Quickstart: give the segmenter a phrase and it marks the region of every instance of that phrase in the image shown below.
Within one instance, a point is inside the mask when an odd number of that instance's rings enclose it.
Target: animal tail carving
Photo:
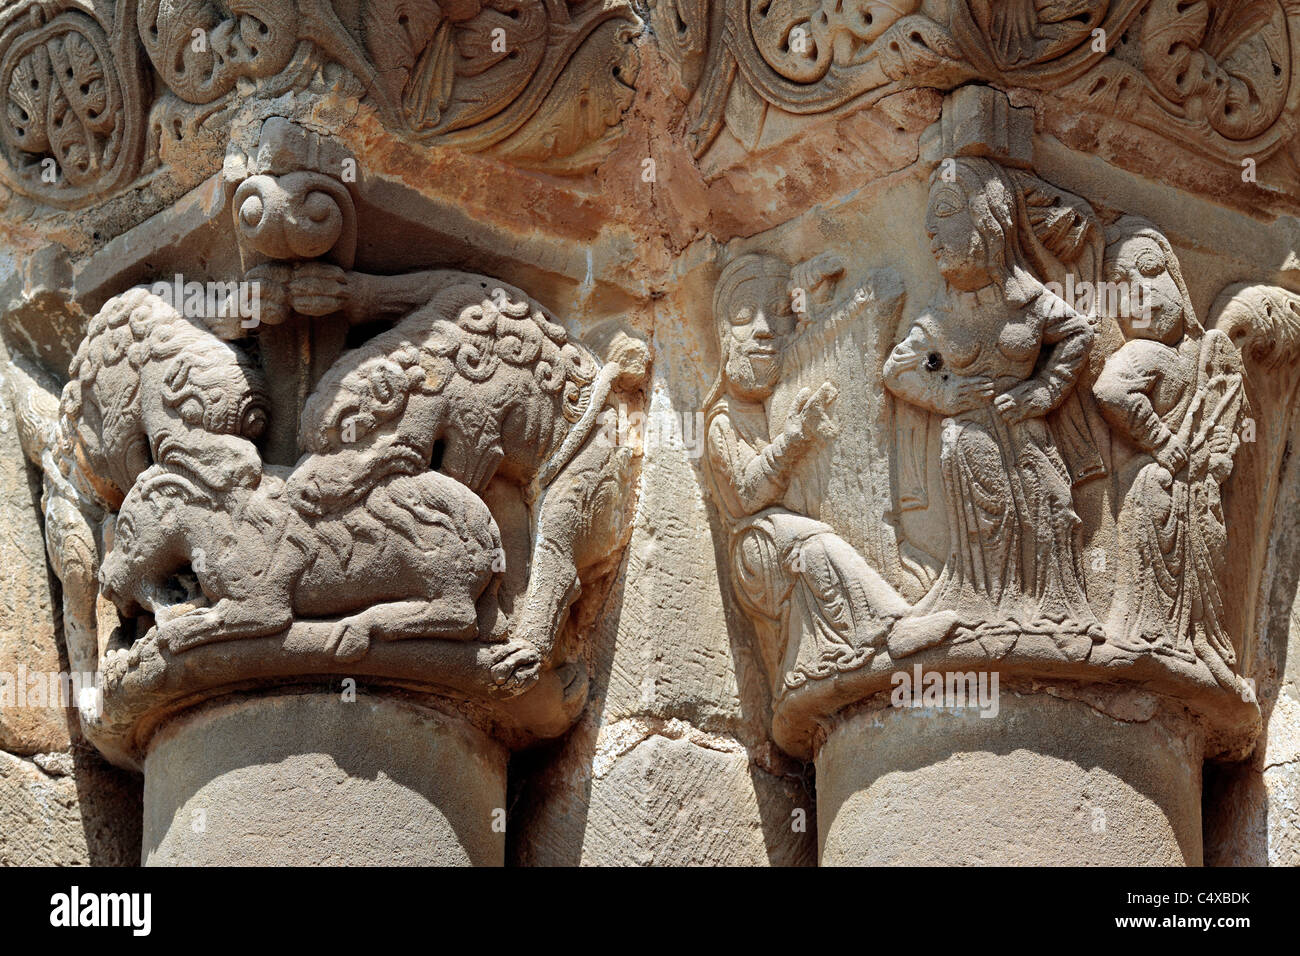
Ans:
[[[1224,501],[1230,553],[1246,558],[1228,562],[1221,593],[1242,595],[1242,600],[1233,602],[1226,632],[1242,636],[1238,672],[1248,676],[1252,671],[1256,609],[1270,542],[1258,529],[1269,527],[1278,498],[1282,461],[1292,429],[1296,406],[1300,396],[1300,294],[1272,285],[1233,284],[1222,291],[1211,308],[1208,327],[1223,331],[1240,352],[1245,372],[1245,396],[1232,475],[1225,487]]]

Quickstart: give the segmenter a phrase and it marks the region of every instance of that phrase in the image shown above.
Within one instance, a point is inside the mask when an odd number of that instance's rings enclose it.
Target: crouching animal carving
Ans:
[[[299,621],[332,622],[328,650],[341,660],[357,660],[377,641],[417,638],[483,641],[492,679],[506,690],[521,690],[543,669],[582,586],[614,567],[628,529],[632,450],[607,441],[597,423],[619,392],[641,386],[647,361],[644,346],[621,334],[614,339],[614,358],[603,365],[523,293],[481,276],[439,271],[416,280],[424,306],[334,363],[305,402],[298,434],[304,454],[292,468],[258,465],[245,480],[215,484],[161,461],[140,473],[124,497],[99,578],[103,593],[127,615],[154,614],[158,642],[175,654],[211,642],[276,635]],[[509,569],[497,520],[487,501],[529,527],[529,548],[516,545]]]
[[[200,323],[185,317],[163,299],[144,288],[134,288],[110,299],[91,321],[69,369],[70,379],[59,396],[53,385],[17,366],[11,366],[24,447],[43,473],[47,547],[51,563],[62,584],[65,634],[73,669],[93,671],[98,657],[96,576],[103,527],[138,477],[150,467],[183,476],[210,495],[256,485],[262,466],[256,445],[267,425],[270,403],[259,366],[249,353],[219,339]]]
[[[506,615],[510,632],[548,657],[569,610],[586,581],[601,575],[618,555],[627,532],[626,507],[631,491],[631,449],[606,440],[597,423],[619,391],[640,388],[648,358],[643,344],[621,335],[604,366],[523,292],[487,277],[455,272],[425,273],[425,305],[334,364],[304,406],[298,435],[306,453],[287,480],[286,489],[300,512],[317,520],[346,511],[392,474],[423,474],[439,454],[439,468],[480,494],[496,479],[517,487],[532,530],[526,587]]]
[[[212,641],[273,635],[287,629],[297,618],[336,618],[328,648],[344,660],[359,658],[372,641],[419,637],[467,640],[478,635],[478,601],[494,580],[493,564],[501,545],[498,527],[482,501],[460,483],[436,472],[388,478],[375,486],[364,500],[322,522],[308,523],[289,505],[281,474],[266,473],[257,489],[235,502],[218,502],[195,482],[155,466],[144,473],[128,493],[117,518],[113,544],[99,572],[103,592],[128,616],[147,610],[158,615],[158,641],[175,653]],[[498,683],[525,682],[536,672],[540,659],[532,647],[503,643],[491,660]],[[188,566],[210,606],[196,606],[168,585]]]

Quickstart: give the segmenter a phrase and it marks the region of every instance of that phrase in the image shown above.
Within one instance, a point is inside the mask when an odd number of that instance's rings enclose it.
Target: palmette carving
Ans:
[[[1292,138],[1296,128],[1285,107],[1296,100],[1297,11],[1277,0],[1256,3],[1160,2],[1145,5],[1137,0],[1075,0],[1058,4],[1033,0],[963,0],[933,5],[904,0],[823,4],[820,0],[729,0],[713,7],[678,3],[676,11],[691,49],[667,48],[691,94],[691,132],[697,156],[705,153],[725,125],[748,149],[758,148],[768,108],[801,115],[835,110],[848,104],[865,107],[894,92],[914,87],[954,88],[971,79],[1062,93],[1094,110],[1121,117],[1234,164],[1246,156],[1260,162]],[[703,67],[695,64],[700,48],[709,51]]]
[[[0,122],[0,176],[20,192],[56,206],[77,205],[126,185],[139,174],[144,136],[143,91],[133,32],[134,15],[130,3],[110,8],[112,19],[70,1],[54,3],[32,3],[12,6],[0,20],[0,96],[4,102]]]
[[[965,23],[961,15],[968,8],[971,20],[998,67],[1004,70],[1051,60],[1082,45],[1105,20],[1112,6],[1123,7],[1108,0],[1067,0],[1063,2],[1040,2],[1036,0],[971,0],[957,16],[958,22]]]
[[[890,92],[893,81],[927,72],[959,58],[959,51],[943,26],[915,12],[921,5],[913,0],[857,0],[847,3],[796,0],[752,3],[748,0],[727,0],[710,10],[707,5],[680,13],[691,17],[691,29],[708,37],[708,59],[692,99],[690,117],[692,142],[696,156],[705,153],[725,124],[749,149],[757,146],[767,105],[800,115],[834,109],[854,100],[873,101]]]
[[[1190,120],[1205,122],[1224,138],[1243,142],[1262,135],[1281,118],[1289,94],[1294,67],[1291,32],[1296,28],[1282,3],[1232,3],[1213,6],[1209,2],[1176,3],[1171,0],[1159,0],[1150,7],[1140,38],[1144,74],[1161,94],[1184,107]]]
[[[337,9],[333,0],[144,0],[84,5],[67,0],[26,0],[12,5],[0,19],[0,177],[19,191],[51,205],[75,207],[128,186],[164,162],[175,143],[205,129],[220,130],[250,93],[268,100],[287,93],[338,94],[369,102],[387,125],[424,143],[445,143],[470,152],[494,149],[514,163],[565,174],[589,171],[609,151],[619,133],[619,119],[630,104],[637,66],[630,42],[639,22],[628,6],[575,0],[522,3],[512,0],[437,5],[391,0],[370,0],[359,10]],[[142,63],[158,76],[160,93],[152,99]]]
[[[388,127],[420,142],[495,153],[512,163],[562,174],[591,172],[615,144],[639,72],[632,44],[641,24],[630,6],[585,0],[505,1],[431,5],[395,0],[371,0],[353,11],[328,0],[121,3],[113,6],[112,23],[71,4],[16,3],[0,36],[0,91],[5,101],[6,180],[46,203],[80,206],[92,193],[124,187],[165,159],[174,140],[221,126],[250,94],[268,100],[289,93],[335,94],[369,103]],[[730,0],[714,4],[667,0],[649,10],[659,45],[678,71],[679,94],[689,100],[688,133],[696,155],[704,155],[725,127],[749,150],[762,147],[769,110],[801,115],[868,106],[892,93],[915,88],[954,89],[971,80],[1057,93],[1089,109],[1130,121],[1235,166],[1247,157],[1260,164],[1292,140],[1296,128],[1286,109],[1300,97],[1296,67],[1300,14],[1279,0],[1215,4],[1108,0],[921,3],[917,1]],[[160,93],[151,103],[137,65],[143,60],[158,76]],[[58,180],[47,181],[45,159],[57,162]]]
[[[250,94],[269,99],[291,92],[335,93],[369,102],[387,125],[424,143],[445,143],[470,152],[496,149],[512,162],[562,173],[590,171],[613,145],[621,116],[630,104],[637,68],[630,41],[639,22],[628,6],[580,0],[504,0],[440,5],[391,0],[369,0],[357,11],[327,0],[124,0],[94,14],[72,1],[27,0],[10,7],[0,24],[0,139],[5,165],[0,174],[20,191],[53,205],[75,206],[128,185],[163,161],[168,147],[204,128],[219,129]],[[159,79],[159,96],[151,101],[139,64],[149,65]]]
[[[227,3],[212,3],[205,0],[140,0],[138,16],[139,38],[165,85],[185,102],[207,104],[231,92],[239,78],[253,79],[274,76],[287,66],[297,44],[299,25],[298,3],[269,0],[231,0]]]

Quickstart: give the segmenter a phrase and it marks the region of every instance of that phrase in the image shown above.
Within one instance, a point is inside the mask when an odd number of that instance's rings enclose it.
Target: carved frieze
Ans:
[[[3,98],[3,180],[18,190],[49,205],[75,207],[125,188],[165,161],[166,145],[204,130],[220,132],[243,101],[306,93],[358,99],[374,109],[388,128],[421,144],[442,144],[469,152],[493,150],[518,165],[564,174],[591,169],[609,149],[620,132],[619,120],[631,101],[637,66],[630,43],[639,22],[628,4],[583,0],[489,0],[436,4],[388,0],[346,3],[323,0],[137,0],[29,0],[9,6],[0,18],[0,94]]]
[[[705,153],[724,126],[751,150],[760,144],[766,111],[807,114],[868,105],[894,92],[914,87],[951,89],[973,78],[1005,88],[1019,87],[1054,92],[1074,106],[1123,118],[1234,165],[1245,156],[1261,162],[1294,137],[1295,125],[1291,112],[1300,93],[1297,70],[1300,9],[1284,0],[1259,3],[1089,0],[1061,4],[1021,0],[907,0],[835,2],[819,0],[733,0],[712,4],[662,0],[658,17],[667,24],[672,10],[680,41],[664,44],[666,54],[676,62],[690,99],[690,128],[697,155]]]
[[[614,144],[638,71],[631,44],[641,24],[630,5],[568,0],[522,3],[515,0],[428,5],[386,0],[343,6],[327,0],[236,3],[30,1],[11,5],[0,28],[0,91],[5,99],[5,180],[45,203],[68,206],[125,187],[158,164],[168,141],[221,127],[242,100],[305,93],[358,98],[374,108],[388,128],[417,142],[494,153],[522,166],[568,174],[592,169]],[[674,64],[693,150],[702,156],[725,126],[748,149],[760,146],[768,110],[801,115],[868,106],[889,94],[916,87],[951,89],[971,80],[1054,93],[1078,107],[1133,122],[1226,163],[1263,162],[1293,138],[1299,11],[1283,0],[1245,4],[1088,0],[1074,4],[964,2],[775,0],[663,0],[648,7],[657,47]],[[158,78],[156,97],[145,73]]]

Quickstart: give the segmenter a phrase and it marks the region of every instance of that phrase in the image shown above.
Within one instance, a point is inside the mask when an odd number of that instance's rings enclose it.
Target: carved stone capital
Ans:
[[[1031,115],[988,88],[966,87],[947,99],[941,121],[923,139],[932,169],[925,226],[942,285],[929,303],[912,302],[891,272],[854,272],[848,248],[798,265],[753,253],[730,261],[720,276],[714,303],[722,363],[709,402],[709,463],[715,499],[728,530],[728,577],[753,629],[773,689],[773,739],[796,758],[812,759],[841,715],[903,696],[910,707],[929,687],[936,707],[958,686],[964,698],[992,674],[1004,689],[1070,696],[1117,715],[1160,705],[1190,712],[1204,729],[1208,756],[1239,759],[1251,751],[1261,724],[1253,684],[1242,680],[1240,662],[1253,656],[1251,620],[1261,567],[1257,528],[1271,521],[1271,474],[1280,460],[1274,436],[1289,431],[1294,296],[1279,289],[1229,288],[1201,324],[1170,241],[1148,220],[1096,210],[1087,200],[1041,179],[1030,168]],[[1263,435],[1253,415],[1271,418]]]
[[[639,403],[649,361],[645,345],[617,329],[599,333],[600,355],[525,291],[494,278],[449,268],[386,276],[355,270],[360,189],[343,168],[346,152],[300,124],[274,116],[262,123],[254,150],[232,148],[226,169],[227,223],[232,223],[240,271],[200,282],[178,275],[114,295],[91,319],[58,406],[37,400],[46,386],[29,375],[22,380],[34,421],[28,436],[32,457],[42,464],[51,516],[49,545],[69,599],[70,643],[98,661],[103,693],[83,701],[83,724],[90,739],[115,762],[139,767],[159,726],[205,700],[287,685],[334,686],[344,679],[416,697],[516,746],[564,732],[584,706],[587,680],[582,629],[569,614],[580,596],[596,603],[627,539],[637,457],[631,448],[610,439],[605,419]]]

